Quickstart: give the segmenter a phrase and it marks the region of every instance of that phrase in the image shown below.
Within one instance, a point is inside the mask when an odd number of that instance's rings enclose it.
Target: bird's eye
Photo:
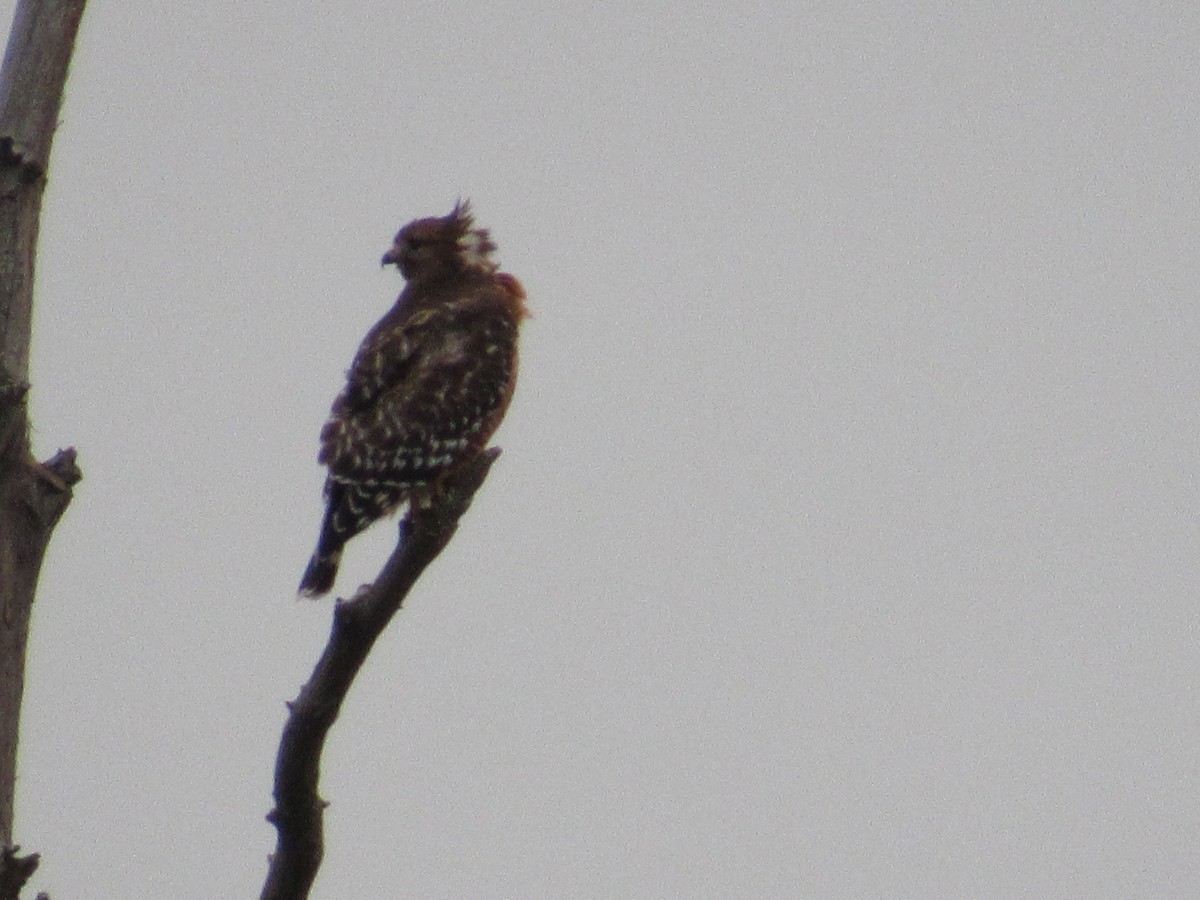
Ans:
[[[425,243],[425,241],[419,238],[408,236],[406,240],[407,247],[411,250],[419,250]]]

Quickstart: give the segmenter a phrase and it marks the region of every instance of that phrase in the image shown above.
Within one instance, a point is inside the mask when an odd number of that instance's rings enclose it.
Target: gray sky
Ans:
[[[284,706],[307,676],[327,635],[330,606],[293,597],[322,515],[316,435],[359,340],[402,287],[377,261],[399,225],[469,197],[531,297],[518,396],[497,439],[505,451],[454,543],[419,585],[356,684],[324,758],[328,851],[316,898],[1003,897],[1200,896],[1198,457],[1200,11],[1193,3],[625,4],[371,3],[250,5],[219,0],[204,4],[93,3],[84,23],[55,150],[40,247],[32,400],[39,454],[76,444],[86,477],[51,547],[35,617],[19,782],[18,841],[44,854],[36,885],[61,898],[257,896],[275,834],[264,820]],[[395,539],[389,523],[351,544],[338,591],[372,578]]]

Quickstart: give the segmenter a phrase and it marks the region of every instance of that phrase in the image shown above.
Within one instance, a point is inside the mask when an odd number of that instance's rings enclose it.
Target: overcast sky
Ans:
[[[44,855],[34,886],[62,899],[257,897],[276,835],[265,821],[284,706],[307,677],[327,636],[331,604],[294,598],[322,516],[316,436],[360,338],[402,287],[378,262],[398,226],[469,198],[531,298],[517,398],[496,440],[505,450],[453,543],[418,585],[356,683],[326,752],[327,853],[314,898],[1200,897],[1200,592],[1197,463],[1200,320],[1200,8],[1193,3],[570,3],[406,2],[149,4],[93,2],[83,23],[54,151],[39,250],[31,403],[39,456],[75,444],[85,476],[51,546],[35,612],[21,750],[17,842]],[[351,543],[337,588],[343,594],[375,575],[396,538],[390,522]]]

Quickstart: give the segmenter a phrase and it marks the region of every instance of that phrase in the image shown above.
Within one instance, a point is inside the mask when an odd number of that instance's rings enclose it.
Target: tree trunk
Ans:
[[[71,499],[71,486],[80,479],[72,450],[61,451],[47,463],[38,463],[31,455],[26,403],[35,249],[46,173],[66,74],[85,0],[19,0],[0,76],[0,844],[8,848],[13,839],[13,807],[18,730],[29,620],[39,571],[52,530]],[[9,869],[16,858],[6,852],[0,859],[0,888],[7,897]]]

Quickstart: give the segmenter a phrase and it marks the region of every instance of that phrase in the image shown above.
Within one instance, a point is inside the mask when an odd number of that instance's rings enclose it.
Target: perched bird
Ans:
[[[499,272],[490,255],[496,248],[485,229],[475,228],[469,202],[460,202],[447,217],[418,219],[401,228],[381,264],[397,266],[407,283],[395,304],[366,335],[347,374],[347,380],[320,435],[319,461],[329,468],[325,486],[326,510],[318,544],[298,589],[301,594],[316,597],[332,589],[344,544],[374,521],[392,513],[406,501],[416,505],[430,502],[446,474],[479,455],[499,424],[512,398],[518,364],[517,343],[519,321],[526,316],[524,289],[514,276]]]

